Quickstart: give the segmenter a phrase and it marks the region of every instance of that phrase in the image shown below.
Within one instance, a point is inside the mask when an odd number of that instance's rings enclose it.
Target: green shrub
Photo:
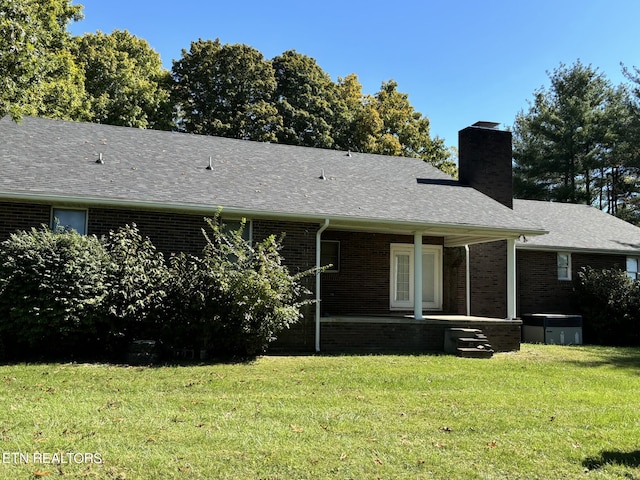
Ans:
[[[107,327],[100,306],[108,291],[108,278],[111,268],[111,261],[101,242],[94,236],[82,236],[73,231],[54,232],[44,228],[18,232],[2,243],[0,250],[0,334],[3,340],[5,353],[9,356],[35,358],[58,356],[86,355],[96,348],[100,332]]]
[[[105,339],[106,345],[113,352],[121,351],[131,340],[143,338],[156,338],[162,321],[163,305],[166,297],[165,286],[169,272],[163,256],[148,238],[141,236],[136,224],[123,226],[115,232],[111,231],[103,242],[112,263],[109,279],[110,288],[104,300],[104,308],[109,319],[109,330]]]
[[[579,281],[576,288],[577,297],[584,317],[584,336],[588,342],[597,344],[625,346],[640,345],[640,283],[629,278],[624,271],[613,269],[598,270],[588,267],[579,272]]]
[[[253,246],[242,237],[243,228],[227,232],[217,217],[213,219],[206,219],[211,233],[205,231],[206,244],[201,258],[184,255],[173,257],[171,268],[171,299],[176,337],[189,337],[184,332],[191,332],[192,337],[200,340],[199,347],[208,350],[215,356],[249,357],[264,352],[280,331],[289,327],[301,318],[300,306],[310,302],[308,292],[299,281],[304,276],[310,274],[312,270],[293,276],[282,262],[280,241],[271,236]]]
[[[173,256],[169,267],[149,239],[142,237],[135,225],[124,227],[100,240],[94,236],[82,236],[73,231],[53,232],[46,228],[16,233],[0,245],[0,351],[13,358],[71,358],[121,355],[133,339],[163,339],[167,345],[177,349],[186,348],[204,349],[218,357],[248,357],[263,352],[280,332],[301,318],[300,306],[312,302],[299,280],[313,270],[292,276],[282,262],[280,241],[271,236],[253,246],[242,237],[243,225],[239,230],[227,232],[217,217],[207,220],[211,233],[203,232],[207,242],[201,258],[183,254]]]

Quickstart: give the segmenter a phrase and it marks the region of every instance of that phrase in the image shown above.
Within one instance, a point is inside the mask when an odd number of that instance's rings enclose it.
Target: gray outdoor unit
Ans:
[[[567,345],[582,345],[582,315],[550,314],[524,314],[522,317],[522,341],[528,343],[537,343]]]

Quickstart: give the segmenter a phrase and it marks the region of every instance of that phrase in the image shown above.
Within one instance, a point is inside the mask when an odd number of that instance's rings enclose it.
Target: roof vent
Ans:
[[[104,164],[103,158],[103,154],[101,153],[99,153],[99,158],[94,162],[97,164]]]
[[[346,154],[347,157],[351,157],[352,155],[350,150],[348,150]]]
[[[324,169],[321,170],[321,174],[319,178],[319,179],[324,180],[326,180],[325,171]]]
[[[212,162],[212,158],[210,155],[209,159],[209,163],[207,167],[205,168],[208,170],[213,170]]]

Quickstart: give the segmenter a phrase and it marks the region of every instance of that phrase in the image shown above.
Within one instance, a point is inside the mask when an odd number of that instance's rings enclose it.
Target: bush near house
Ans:
[[[217,356],[252,356],[264,352],[279,332],[297,322],[302,315],[299,307],[312,301],[307,296],[311,293],[302,286],[299,279],[314,272],[311,270],[292,276],[280,257],[281,241],[272,235],[253,245],[242,237],[244,225],[233,231],[225,231],[224,225],[218,220],[206,219],[210,232],[203,232],[207,243],[200,258],[183,254],[172,257],[168,291],[168,316],[171,320],[168,331],[184,345],[206,350]]]
[[[72,231],[55,233],[47,228],[16,233],[3,243],[0,249],[0,338],[5,355],[10,358],[31,359],[66,356],[68,351],[76,355],[85,354],[96,348],[101,331],[108,329],[107,320],[102,313],[101,308],[109,289],[108,279],[112,268],[112,262],[102,243],[94,236],[82,236]]]
[[[584,318],[584,337],[590,343],[618,346],[635,346],[640,345],[640,282],[630,279],[624,271],[616,269],[604,269],[600,270],[587,267],[579,271],[579,280],[576,287],[576,292]]]
[[[178,350],[184,348],[205,349],[214,357],[245,357],[264,352],[282,329],[287,328],[301,317],[300,307],[311,300],[299,280],[314,270],[292,276],[282,262],[280,241],[272,236],[253,245],[242,238],[242,230],[226,232],[218,216],[207,220],[211,232],[204,232],[207,244],[201,257],[180,254],[172,257],[168,265],[149,239],[142,237],[135,225],[124,227],[102,239],[92,236],[82,236],[72,231],[53,232],[45,227],[16,233],[0,245],[0,351],[9,359],[78,358],[108,358],[122,360],[128,344],[135,339],[162,339],[166,347]]]
[[[104,313],[108,320],[109,331],[104,334],[105,347],[108,352],[117,356],[123,355],[129,343],[134,339],[154,337],[161,326],[164,316],[164,305],[166,298],[166,289],[169,273],[162,253],[158,251],[151,241],[140,234],[137,226],[133,224],[122,227],[115,232],[111,231],[102,241],[112,263],[109,278],[109,290],[103,302]]]

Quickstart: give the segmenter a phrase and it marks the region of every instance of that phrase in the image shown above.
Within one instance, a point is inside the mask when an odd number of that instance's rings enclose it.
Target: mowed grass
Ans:
[[[499,354],[488,360],[463,359],[444,355],[404,356],[266,356],[245,364],[144,367],[82,364],[1,365],[0,411],[1,479],[58,478],[123,479],[504,479],[640,478],[640,349],[523,345],[521,352]]]

